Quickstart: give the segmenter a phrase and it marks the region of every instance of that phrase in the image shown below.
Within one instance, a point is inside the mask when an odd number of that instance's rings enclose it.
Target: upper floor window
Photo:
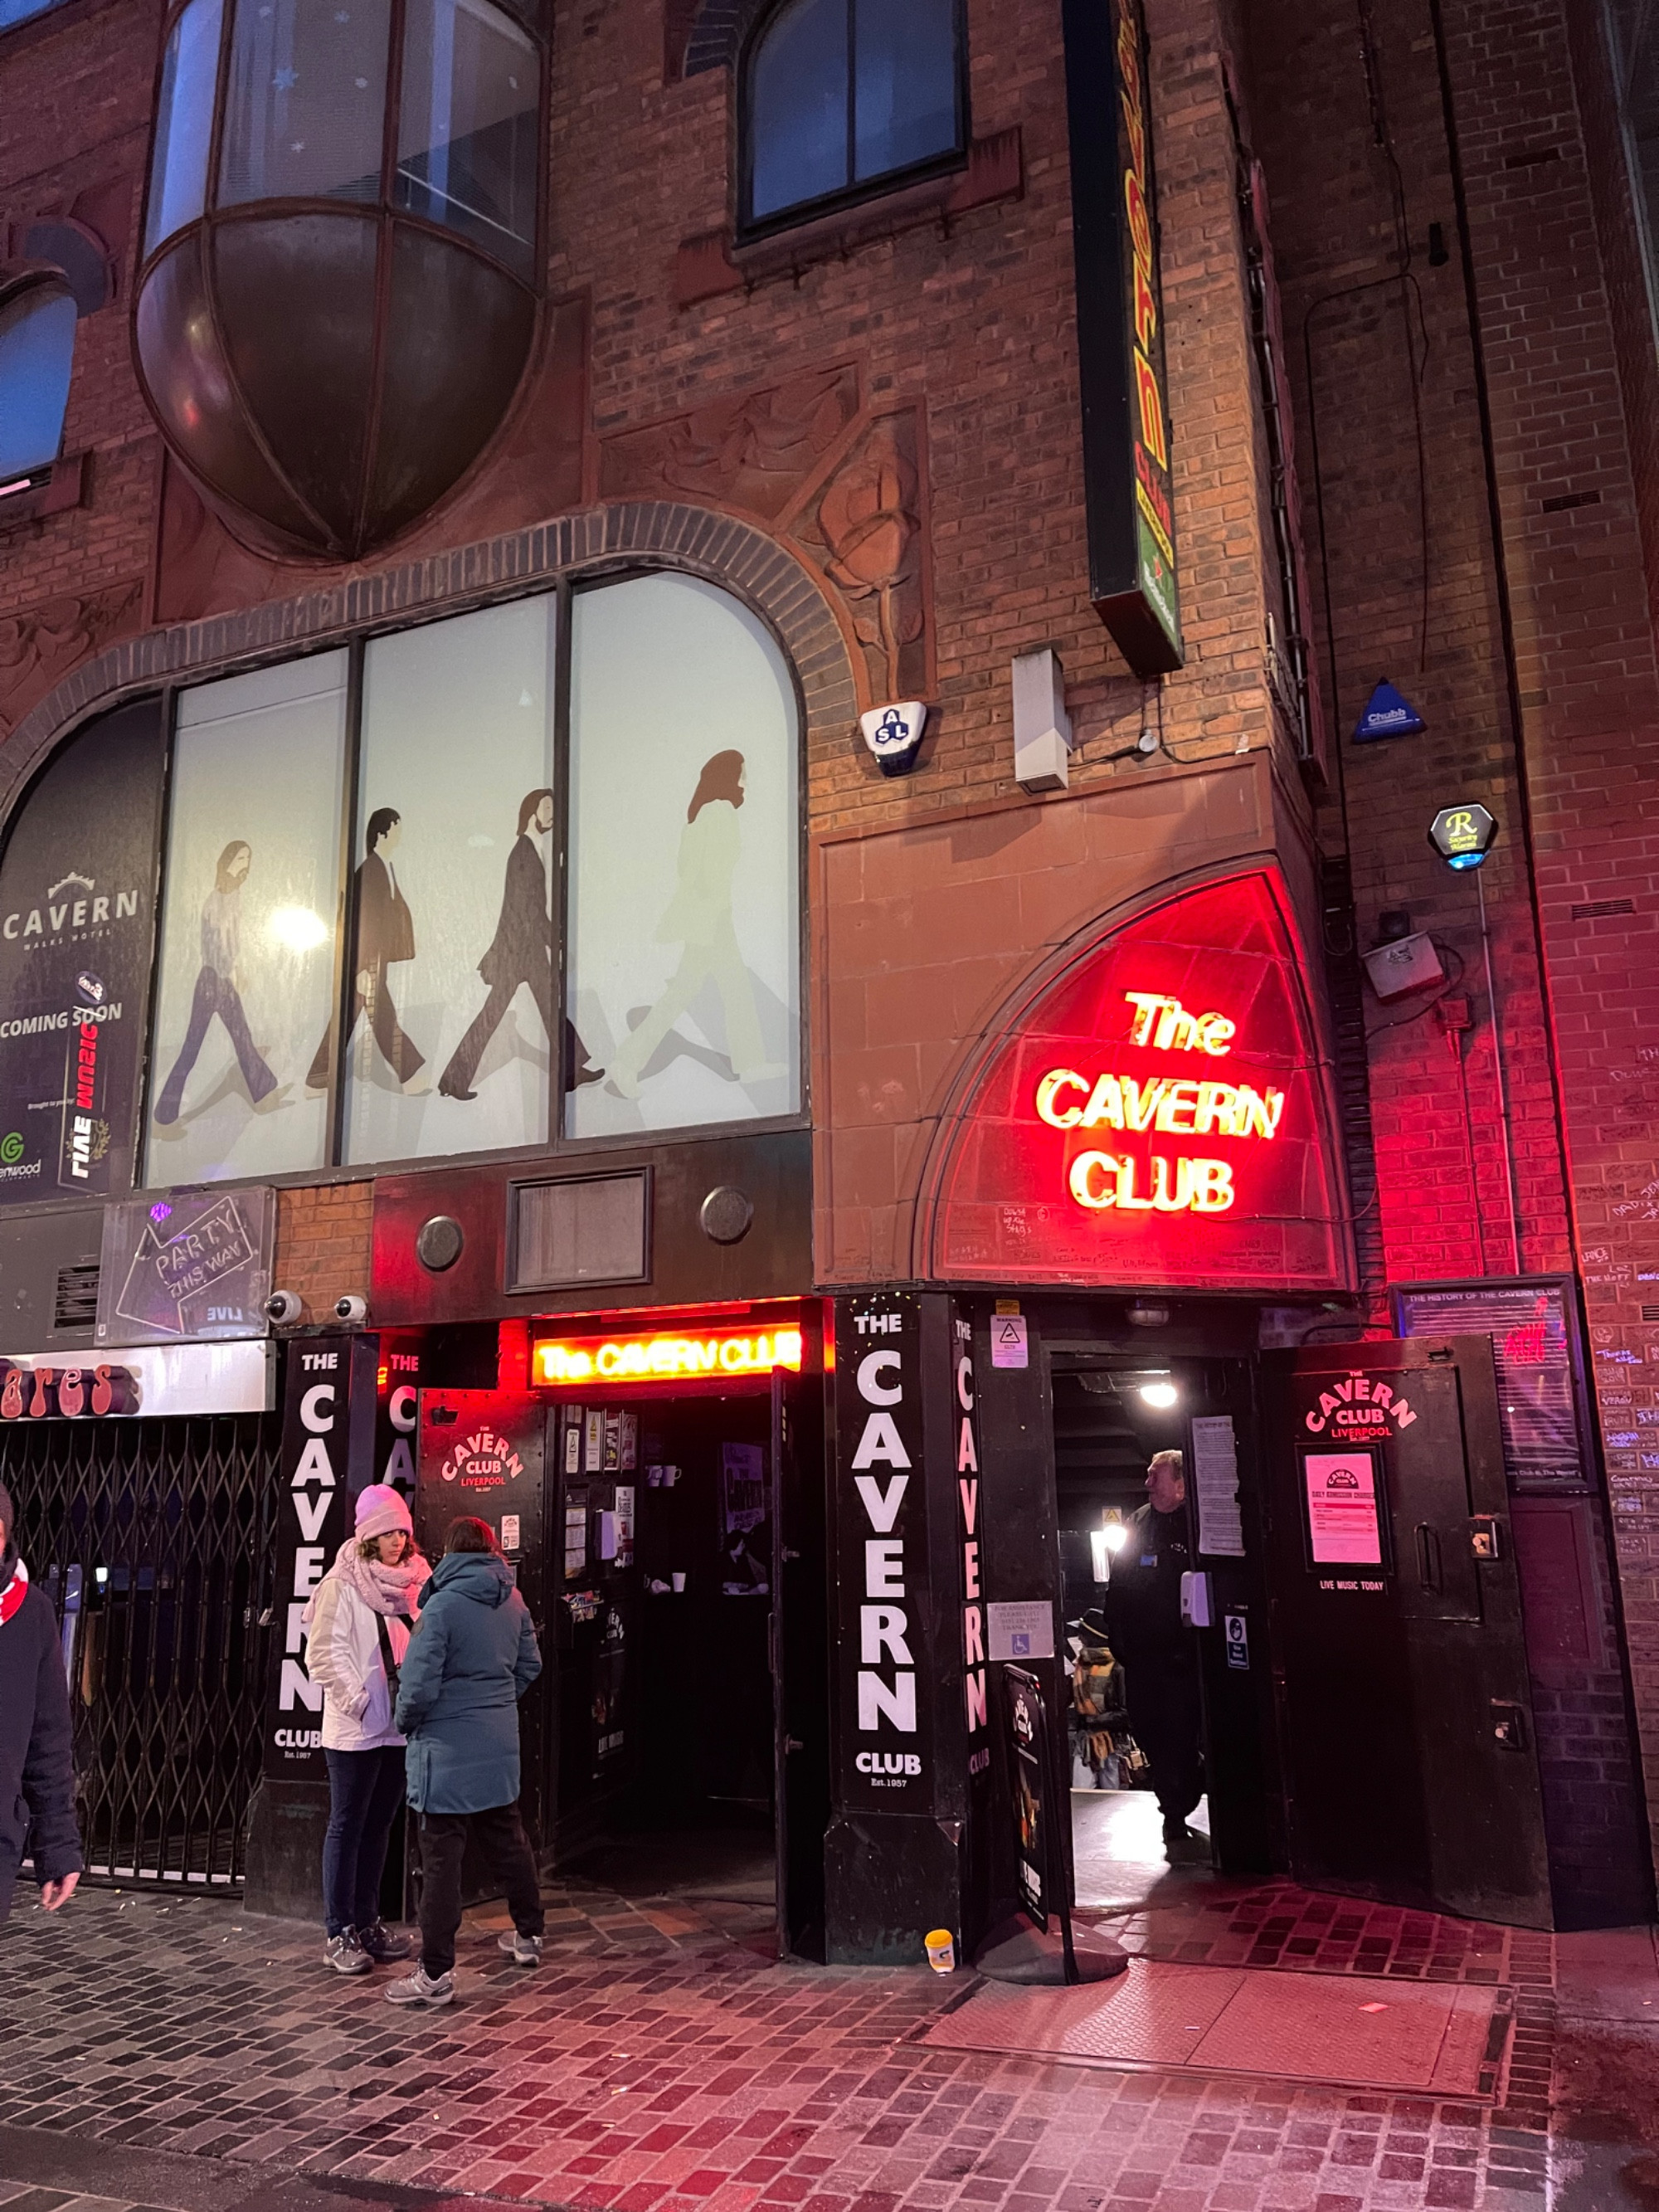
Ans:
[[[0,0],[0,32],[41,15],[63,3],[63,0]]]
[[[1647,0],[1605,0],[1605,14],[1611,60],[1635,208],[1646,270],[1650,307],[1659,327],[1659,22]]]
[[[381,202],[465,237],[526,279],[534,275],[541,82],[540,51],[514,15],[538,21],[537,9],[482,0],[188,0],[173,19],[164,51],[145,240],[146,254],[209,210],[286,200]],[[208,174],[222,41],[230,41],[216,179]],[[386,106],[398,60],[396,152],[386,179]],[[401,54],[393,33],[401,14]]]
[[[764,226],[882,188],[912,173],[959,156],[966,148],[965,70],[961,0],[787,0],[765,21],[749,49],[742,76],[743,219],[745,227]]]
[[[0,302],[0,486],[50,465],[59,455],[68,398],[77,313],[74,297],[62,283],[34,283]]]

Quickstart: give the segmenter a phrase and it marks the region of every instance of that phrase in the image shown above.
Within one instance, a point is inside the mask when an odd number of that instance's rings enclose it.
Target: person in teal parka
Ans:
[[[419,1595],[419,1618],[400,1670],[394,1725],[405,1738],[408,1801],[420,1818],[422,1954],[416,1972],[386,1991],[393,2003],[440,2005],[453,1999],[455,1936],[461,1919],[461,1863],[470,1837],[504,1891],[514,1925],[499,1945],[521,1966],[539,1964],[544,1918],[534,1858],[520,1814],[520,1769],[518,1701],[542,1671],[541,1656],[531,1617],[487,1522],[465,1516],[450,1524],[441,1559]]]

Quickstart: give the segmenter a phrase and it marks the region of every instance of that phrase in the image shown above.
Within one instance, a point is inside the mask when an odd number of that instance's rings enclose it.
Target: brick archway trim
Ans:
[[[639,563],[676,568],[732,591],[770,623],[793,666],[802,692],[809,762],[820,741],[843,737],[859,712],[854,676],[841,626],[814,578],[786,546],[747,523],[699,506],[644,500],[604,504],[532,528],[331,585],[319,591],[194,623],[149,630],[82,662],[30,709],[0,751],[0,817],[6,815],[56,744],[90,715],[167,683],[206,679],[241,662],[277,660],[406,615],[463,611],[468,602]]]

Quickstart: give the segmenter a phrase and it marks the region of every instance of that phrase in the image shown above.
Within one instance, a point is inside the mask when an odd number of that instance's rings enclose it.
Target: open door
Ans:
[[[825,1563],[827,1550],[823,1376],[809,1371],[796,1376],[775,1368],[772,1377],[772,1572],[771,1656],[774,1691],[778,1943],[780,1956],[823,1961],[825,1955],[824,1835],[830,1815],[830,1701]]]
[[[1267,1354],[1265,1486],[1274,1650],[1288,1789],[1291,1871],[1304,1882],[1525,1927],[1551,1925],[1550,1888],[1538,1768],[1490,1339],[1484,1336],[1352,1342]]]

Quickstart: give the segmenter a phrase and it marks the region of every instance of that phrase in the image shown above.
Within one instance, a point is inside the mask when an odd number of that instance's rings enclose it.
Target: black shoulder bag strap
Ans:
[[[375,1615],[378,1640],[391,1701],[395,1705],[400,1685],[400,1671],[394,1656],[386,1622],[386,1617],[377,1612]],[[406,1614],[398,1614],[398,1618],[412,1631],[413,1625]]]

